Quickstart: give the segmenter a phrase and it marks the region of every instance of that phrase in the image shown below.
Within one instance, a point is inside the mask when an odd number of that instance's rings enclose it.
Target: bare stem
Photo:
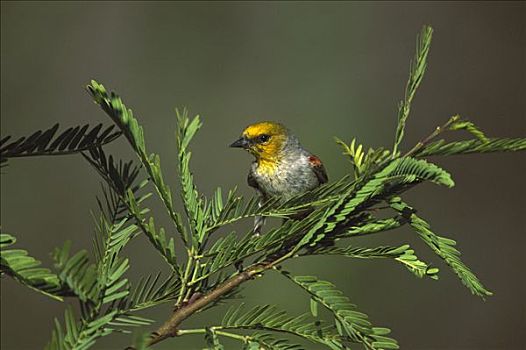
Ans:
[[[285,254],[270,262],[255,264],[236,274],[206,294],[194,301],[175,310],[169,319],[156,331],[152,335],[148,345],[156,344],[168,338],[177,336],[182,334],[178,330],[179,325],[186,319],[193,314],[211,303],[217,300],[237,287],[241,284],[252,279],[257,275],[267,270],[272,268],[286,259],[291,255]]]
[[[449,128],[451,124],[459,120],[460,116],[456,115],[452,117],[451,117],[446,123],[441,126],[439,126],[429,135],[424,139],[420,141],[409,151],[404,155],[404,157],[408,157],[413,155],[420,151],[423,147],[427,145],[430,141]]]
[[[217,335],[219,335],[227,337],[245,342],[250,338],[249,336],[245,336],[233,333],[220,330],[223,327],[211,327]],[[191,334],[205,334],[208,330],[204,328],[199,328],[201,329],[192,329],[178,330],[177,335],[179,336]]]

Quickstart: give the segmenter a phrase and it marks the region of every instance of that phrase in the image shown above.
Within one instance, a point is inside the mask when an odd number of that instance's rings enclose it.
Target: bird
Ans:
[[[298,139],[289,129],[279,122],[265,121],[249,125],[243,131],[240,138],[229,146],[246,150],[255,157],[249,169],[247,180],[249,186],[255,189],[260,198],[259,203],[260,207],[267,200],[276,198],[285,201],[295,196],[314,189],[328,182],[327,172],[321,160],[302,146]],[[254,230],[254,235],[260,235],[265,220],[264,217],[255,217]]]

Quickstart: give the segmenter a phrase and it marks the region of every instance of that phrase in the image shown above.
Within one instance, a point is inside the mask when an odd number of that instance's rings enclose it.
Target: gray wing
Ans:
[[[265,196],[255,178],[251,169],[248,174],[247,181],[248,185],[256,190],[260,196],[259,206],[261,207],[263,203],[265,200]],[[254,230],[253,228],[254,235],[259,236],[263,227],[265,223],[265,217],[260,216],[256,216],[254,219]]]
[[[247,181],[248,185],[253,188],[254,188],[259,192],[261,193],[262,192],[260,188],[258,183],[257,183],[256,179],[253,174],[252,170],[250,170],[248,174]]]

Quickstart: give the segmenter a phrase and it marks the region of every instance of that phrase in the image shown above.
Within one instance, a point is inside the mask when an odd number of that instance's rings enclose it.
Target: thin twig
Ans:
[[[414,155],[441,133],[449,129],[450,125],[459,120],[460,116],[459,115],[455,115],[450,118],[446,123],[441,126],[439,126],[429,135],[424,139],[420,141],[410,150],[404,155],[404,157],[408,157]]]
[[[254,264],[239,272],[196,300],[187,303],[174,310],[170,318],[160,327],[153,333],[148,345],[153,345],[168,338],[178,336],[178,327],[183,321],[192,315],[230,292],[243,283],[250,280],[268,270],[275,268],[286,260],[295,257],[297,252],[297,243],[298,237],[294,237],[288,243],[284,242],[284,249],[274,255],[269,256],[266,261]],[[347,226],[337,229],[344,230]]]
[[[210,329],[213,329],[215,334],[246,342],[251,338],[250,336],[246,336],[233,333],[224,331],[221,331],[222,327],[210,327]],[[206,334],[207,330],[206,328],[202,328],[200,329],[192,329],[178,330],[178,336],[186,335],[191,334]]]
[[[230,278],[208,293],[193,302],[179,308],[175,310],[169,320],[168,320],[153,333],[148,345],[153,345],[170,337],[174,337],[179,335],[178,330],[178,326],[187,318],[204,307],[217,300],[237,287],[241,284],[251,279],[265,271],[272,268],[291,256],[287,253],[278,257],[274,260],[266,263],[259,263],[249,267]]]

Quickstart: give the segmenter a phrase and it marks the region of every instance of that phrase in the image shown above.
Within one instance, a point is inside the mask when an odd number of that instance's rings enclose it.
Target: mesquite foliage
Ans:
[[[419,259],[409,245],[369,247],[354,246],[352,237],[391,230],[406,225],[451,269],[474,295],[484,298],[492,294],[461,259],[454,240],[434,233],[429,223],[416,214],[416,210],[402,200],[405,191],[424,182],[450,187],[454,186],[453,178],[447,171],[424,158],[433,156],[526,150],[526,139],[489,138],[472,123],[455,116],[404,154],[400,149],[412,101],[424,75],[432,34],[431,27],[425,27],[420,36],[405,95],[399,106],[398,123],[392,148],[367,149],[355,140],[348,143],[337,139],[352,166],[348,176],[286,201],[272,199],[260,207],[256,198],[244,199],[233,190],[217,189],[209,199],[200,192],[191,172],[191,140],[202,126],[199,116],[190,117],[187,110],[176,110],[178,125],[176,132],[178,183],[169,185],[161,170],[161,157],[147,150],[143,129],[138,120],[117,94],[109,91],[100,83],[92,80],[87,88],[94,101],[110,118],[112,124],[104,129],[99,125],[91,129],[87,125],[70,128],[56,136],[58,125],[9,143],[9,135],[0,141],[0,164],[15,157],[80,153],[105,183],[97,199],[98,209],[92,259],[86,250],[72,253],[68,241],[52,253],[56,265],[52,268],[44,267],[26,251],[15,247],[16,240],[13,234],[1,233],[1,273],[36,291],[55,299],[76,298],[81,305],[79,313],[67,307],[63,321],[56,320],[47,349],[88,349],[101,337],[117,332],[129,332],[131,327],[140,327],[146,332],[154,321],[141,316],[142,310],[170,302],[175,314],[211,292],[225,289],[214,300],[196,311],[202,311],[221,303],[233,304],[222,320],[211,321],[196,330],[177,326],[169,336],[201,334],[209,349],[222,349],[221,340],[226,337],[238,340],[243,349],[303,349],[304,345],[280,337],[284,333],[295,336],[302,341],[318,343],[330,349],[350,349],[356,342],[371,350],[399,348],[388,328],[377,326],[333,284],[313,276],[293,276],[285,270],[287,259],[299,259],[307,255],[337,255],[362,259],[388,259],[400,264],[418,278],[439,279],[439,268]],[[292,283],[305,298],[307,313],[294,316],[276,306],[263,304],[250,309],[232,300],[242,286],[225,288],[226,281],[248,271],[264,274],[266,270],[276,270],[283,278],[283,283]],[[170,269],[170,275],[155,274],[143,277],[133,285],[126,276],[131,263],[123,252],[130,241],[143,233]],[[256,216],[284,218],[283,224],[260,236],[221,229]],[[123,135],[138,157],[130,162],[104,152],[104,145]],[[148,206],[149,196],[159,196],[174,226],[160,228]],[[466,140],[450,142],[437,138],[444,133],[465,130],[469,136]],[[134,340],[135,348],[147,348],[150,339],[146,334]],[[179,213],[174,204],[174,196],[180,197],[184,210]],[[289,218],[308,209],[309,214],[300,221]],[[391,218],[380,215],[383,210],[390,210]],[[317,308],[328,309],[322,317]],[[167,335],[154,333],[153,338]]]

